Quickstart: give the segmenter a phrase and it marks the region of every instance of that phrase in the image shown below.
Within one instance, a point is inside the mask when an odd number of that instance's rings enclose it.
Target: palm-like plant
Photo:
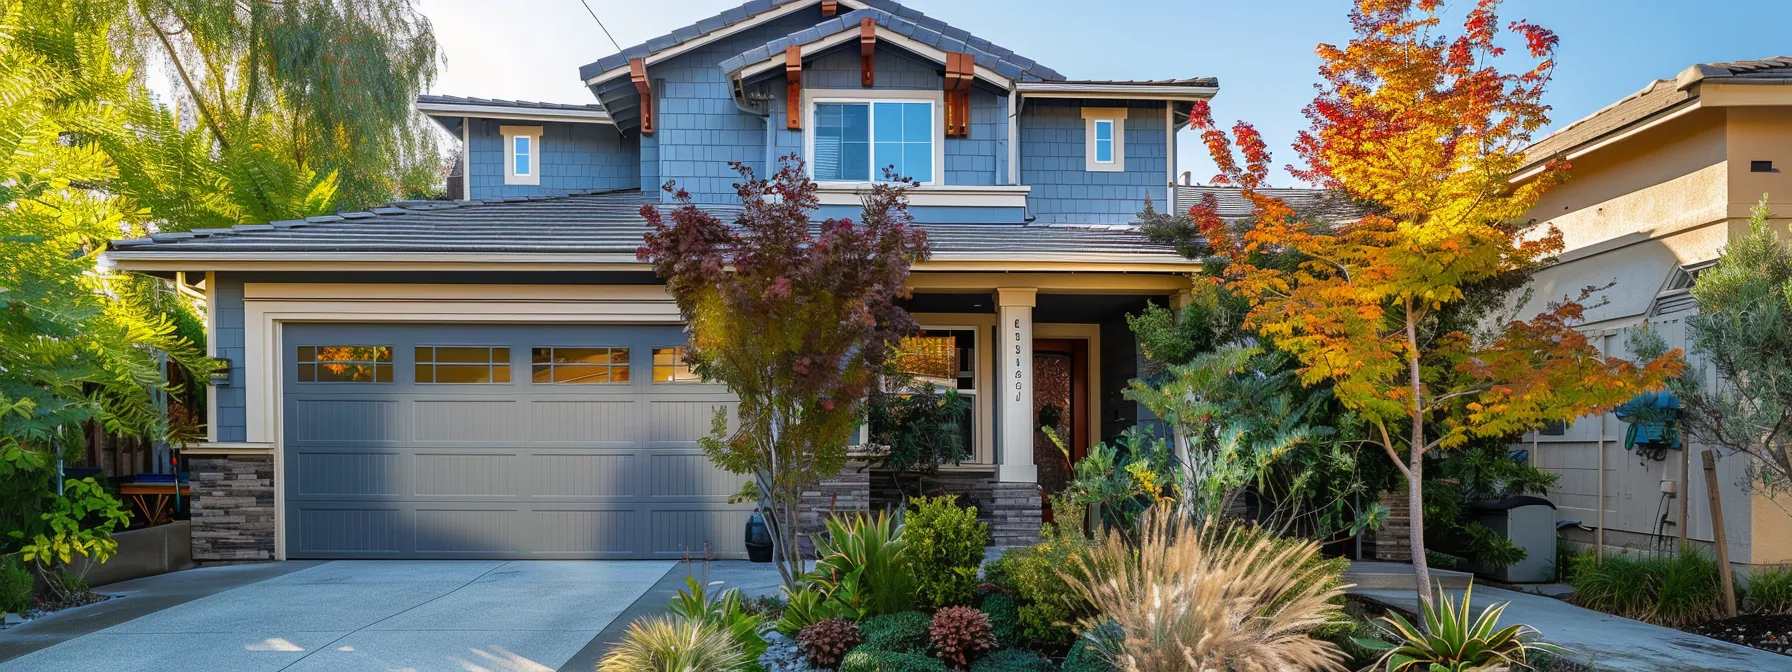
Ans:
[[[1386,650],[1378,666],[1386,672],[1498,672],[1528,665],[1530,654],[1536,651],[1565,655],[1562,648],[1533,640],[1539,633],[1533,628],[1520,624],[1499,628],[1499,620],[1508,603],[1500,603],[1487,607],[1471,620],[1472,583],[1457,604],[1439,588],[1437,599],[1428,605],[1421,605],[1422,630],[1392,611],[1382,619],[1403,642],[1394,644],[1372,640],[1358,640],[1359,644],[1374,650]]]
[[[617,644],[598,666],[599,672],[733,672],[748,664],[747,656],[726,628],[710,621],[660,617],[632,622],[623,640]]]
[[[850,595],[864,603],[852,605],[862,610],[862,617],[894,613],[911,609],[915,595],[915,588],[900,524],[891,516],[880,512],[873,515],[830,516],[826,522],[827,535],[814,538],[817,561],[811,584],[840,598]]]
[[[767,647],[764,635],[765,625],[759,616],[747,612],[744,599],[738,588],[730,588],[719,591],[711,591],[707,588],[721,582],[703,583],[692,577],[686,577],[687,589],[678,591],[668,608],[668,613],[687,621],[703,621],[724,628],[740,647],[748,660],[747,668],[758,669],[757,660]]]

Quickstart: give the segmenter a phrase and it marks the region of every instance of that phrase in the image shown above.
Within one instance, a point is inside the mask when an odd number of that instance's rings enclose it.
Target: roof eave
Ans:
[[[533,121],[551,121],[616,125],[614,121],[606,111],[541,108],[527,108],[511,106],[424,102],[415,103],[418,111],[431,116],[471,117]]]
[[[475,252],[430,253],[426,252],[185,252],[174,250],[113,250],[102,253],[103,263],[116,270],[148,273],[198,270],[225,271],[306,270],[351,271],[386,270],[412,271],[455,270],[557,271],[651,271],[651,265],[641,261],[632,253],[521,253],[499,254]],[[1201,263],[1172,253],[1015,252],[935,252],[928,260],[915,265],[914,271],[999,271],[1006,272],[1097,271],[1139,273],[1198,273]]]
[[[1127,84],[1048,82],[1021,82],[1017,86],[1019,92],[1024,96],[1032,98],[1098,98],[1121,99],[1176,100],[1209,100],[1218,93],[1218,86],[1200,86],[1165,84]]]

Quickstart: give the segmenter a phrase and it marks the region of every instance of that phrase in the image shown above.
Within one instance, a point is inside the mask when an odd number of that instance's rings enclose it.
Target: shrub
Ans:
[[[819,667],[834,668],[838,666],[846,654],[862,642],[857,625],[851,621],[843,619],[826,619],[804,628],[799,634],[797,639],[802,645],[811,663]]]
[[[783,610],[775,626],[776,631],[786,636],[794,638],[806,627],[822,620],[839,617],[841,610],[838,604],[832,600],[832,594],[812,584],[802,589],[794,592],[785,587],[785,602]]]
[[[605,657],[599,665],[599,672],[730,672],[744,668],[750,661],[727,630],[707,621],[660,617],[632,622],[622,640]]]
[[[887,651],[862,646],[848,653],[840,665],[839,672],[948,672],[948,668],[940,661],[922,654]]]
[[[1313,631],[1341,616],[1334,601],[1342,595],[1331,563],[1319,562],[1317,543],[1280,540],[1260,530],[1212,523],[1197,527],[1160,507],[1148,513],[1137,546],[1114,531],[1087,553],[1072,557],[1073,565],[1062,573],[1073,590],[1095,606],[1102,622],[1111,622],[1119,635],[1088,638],[1105,658],[1132,672],[1242,668],[1288,670],[1339,669],[1344,655],[1335,645],[1309,636]]]
[[[987,525],[977,521],[977,508],[956,506],[952,497],[916,498],[916,508],[907,514],[903,534],[911,567],[916,568],[916,598],[922,607],[936,608],[971,604],[978,580],[977,576],[988,540]]]
[[[910,571],[904,529],[884,512],[873,515],[830,516],[826,522],[827,534],[815,537],[816,566],[810,577],[810,585],[830,593],[833,600],[862,613],[849,616],[855,620],[868,616],[895,613],[911,609],[915,598],[914,580]],[[846,595],[833,595],[844,589],[852,592]],[[856,598],[856,603],[849,602],[847,598]]]
[[[1486,609],[1471,621],[1470,609],[1472,583],[1458,606],[1440,587],[1433,605],[1421,605],[1423,630],[1415,627],[1397,612],[1390,612],[1381,619],[1404,641],[1396,645],[1366,638],[1358,642],[1367,648],[1387,651],[1376,665],[1388,672],[1429,672],[1435,670],[1477,670],[1517,668],[1528,669],[1527,655],[1539,651],[1564,653],[1559,647],[1526,641],[1538,633],[1524,624],[1499,628],[1498,621],[1507,605],[1502,603]]]
[[[970,661],[995,648],[996,644],[988,617],[980,611],[969,607],[958,606],[942,609],[936,612],[929,630],[930,649],[933,654],[956,669],[964,669]]]
[[[1057,667],[1048,659],[1036,653],[1022,649],[1003,649],[990,654],[978,660],[970,666],[969,672],[1057,672]]]
[[[1097,647],[1088,639],[1079,639],[1072,647],[1066,657],[1061,668],[1061,672],[1117,672],[1117,668],[1106,659]]]
[[[1746,602],[1751,612],[1773,614],[1792,614],[1792,566],[1783,565],[1775,567],[1758,569],[1752,572],[1746,584]]]
[[[758,669],[757,661],[768,645],[761,632],[762,626],[761,618],[749,612],[739,590],[732,588],[715,593],[708,592],[705,585],[687,576],[687,589],[679,591],[667,610],[675,616],[685,620],[702,621],[721,628],[729,633],[748,660],[748,669]]]
[[[929,640],[929,630],[932,620],[924,612],[911,611],[868,618],[859,625],[865,646],[886,651],[917,653],[926,653]]]
[[[1093,613],[1088,602],[1069,587],[1060,573],[1061,568],[1068,567],[1072,557],[1083,553],[1088,546],[1083,540],[1060,533],[1053,524],[1042,527],[1040,543],[1034,546],[1010,549],[985,569],[986,577],[992,582],[1015,595],[1019,604],[1017,611],[1021,625],[1021,640],[1031,648],[1050,654],[1066,650],[1076,639],[1075,622]]]
[[[1021,640],[1021,629],[1018,605],[1014,597],[1004,593],[992,593],[984,598],[980,608],[988,617],[998,646],[1017,646]]]
[[[1610,556],[1601,560],[1592,555],[1576,556],[1571,562],[1571,584],[1575,590],[1573,601],[1588,608],[1661,625],[1678,626],[1715,617],[1721,610],[1721,584],[1716,563],[1697,549],[1690,548],[1674,556]]]
[[[26,569],[16,555],[6,555],[0,562],[0,613],[24,613],[34,605],[34,578],[30,571]]]

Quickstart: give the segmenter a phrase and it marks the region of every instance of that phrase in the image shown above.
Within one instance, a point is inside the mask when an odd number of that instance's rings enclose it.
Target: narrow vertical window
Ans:
[[[1113,163],[1113,120],[1101,119],[1094,122],[1095,161],[1099,163]]]
[[[533,174],[532,165],[533,153],[531,149],[532,136],[523,135],[513,136],[513,153],[515,174],[519,176],[527,176]]]
[[[1081,110],[1085,125],[1085,170],[1091,172],[1121,172],[1125,170],[1125,126],[1128,108],[1104,108],[1086,107]]]
[[[541,185],[543,155],[542,146],[543,131],[541,126],[499,126],[502,141],[504,185]],[[475,154],[471,159],[477,163],[479,154]]]

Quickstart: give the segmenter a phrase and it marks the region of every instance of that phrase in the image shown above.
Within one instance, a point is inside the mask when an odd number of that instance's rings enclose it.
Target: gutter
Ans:
[[[1157,84],[1122,84],[1043,82],[1022,82],[1017,84],[1017,91],[1026,96],[1040,98],[1090,98],[1168,100],[1203,100],[1212,98],[1218,91],[1218,87]]]
[[[1596,141],[1579,145],[1578,149],[1555,155],[1572,161],[1597,150],[1632,137],[1702,108],[1701,100],[1694,98],[1664,112],[1646,121],[1618,132],[1609,134]],[[1508,178],[1508,184],[1515,184],[1525,181],[1542,173],[1547,168],[1548,160],[1533,162],[1531,167],[1523,170]]]
[[[601,110],[582,110],[458,104],[418,102],[414,109],[427,115],[472,116],[487,118],[532,121],[559,121],[577,123],[615,124],[608,112]]]

